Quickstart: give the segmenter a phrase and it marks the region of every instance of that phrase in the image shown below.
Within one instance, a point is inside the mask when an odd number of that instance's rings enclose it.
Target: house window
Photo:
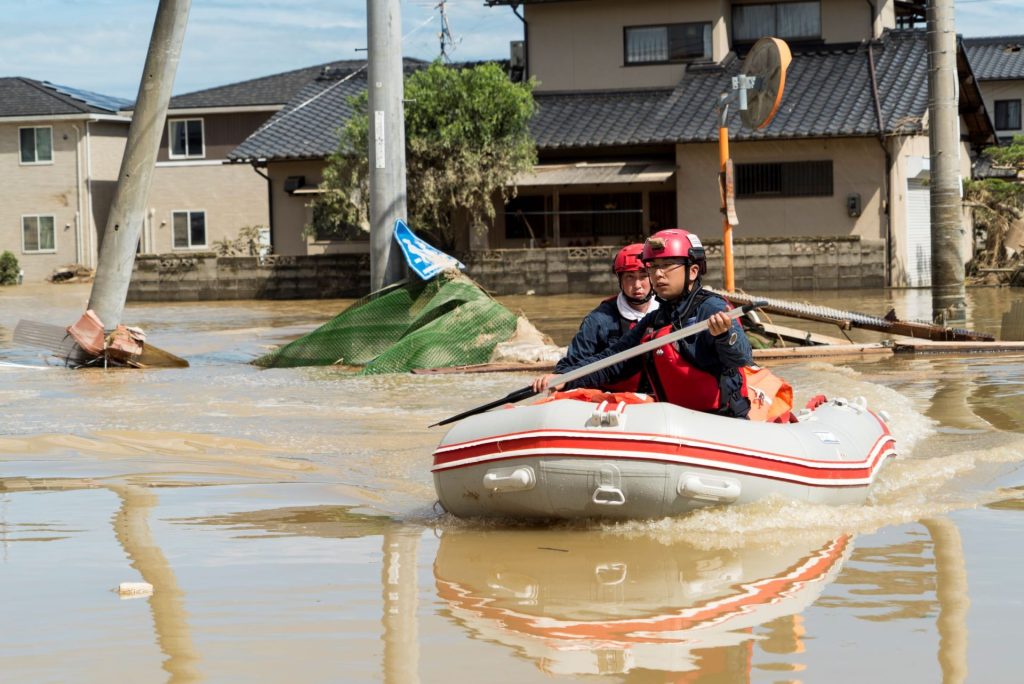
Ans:
[[[1016,130],[1021,129],[1021,99],[1013,100],[995,100],[995,128],[998,130]]]
[[[35,164],[52,163],[53,159],[52,136],[52,127],[25,127],[19,129],[20,139],[20,159],[22,164]]]
[[[642,193],[638,192],[621,193],[566,194],[560,196],[559,215],[560,238],[569,246],[597,244],[602,237],[617,238],[643,235]]]
[[[205,157],[203,119],[179,119],[169,121],[169,157],[173,159],[194,158],[201,158]]]
[[[816,0],[809,2],[793,2],[762,4],[734,5],[732,10],[733,30],[733,40],[738,43],[753,42],[764,36],[771,36],[791,40],[807,40],[820,38],[821,30],[820,2]]]
[[[205,211],[176,211],[172,213],[173,237],[173,248],[178,249],[185,249],[206,246]]]
[[[505,233],[507,239],[526,239],[533,240],[533,246],[538,247],[547,242],[553,234],[552,207],[552,199],[550,195],[518,195],[507,202],[505,209]]]
[[[736,164],[736,197],[741,198],[830,196],[833,196],[833,161],[820,161],[741,164]]]
[[[52,253],[56,251],[55,244],[55,218],[51,215],[22,216],[23,253]]]
[[[702,22],[649,26],[624,27],[624,64],[629,65],[639,65],[678,62],[697,59],[710,59],[712,50],[711,41],[711,23]]]

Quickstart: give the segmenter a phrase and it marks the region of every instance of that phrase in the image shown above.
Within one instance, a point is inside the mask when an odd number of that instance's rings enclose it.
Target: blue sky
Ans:
[[[361,59],[366,42],[365,0],[193,0],[189,24],[173,92],[178,94],[340,59]],[[4,38],[0,42],[0,76],[23,76],[134,100],[158,0],[0,0],[3,12]],[[449,23],[457,43],[451,57],[457,61],[507,57],[509,41],[522,38],[521,24],[508,7],[485,8],[483,0],[447,0]],[[1024,4],[1019,0],[956,0],[957,31],[966,36],[1024,34]],[[405,55],[427,59],[437,57],[439,23],[434,0],[401,0]]]

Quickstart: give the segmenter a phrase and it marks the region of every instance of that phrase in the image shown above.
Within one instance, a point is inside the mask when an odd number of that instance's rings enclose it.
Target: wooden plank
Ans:
[[[857,344],[851,343],[842,345],[817,345],[794,347],[784,347],[753,350],[753,357],[755,361],[770,359],[806,359],[817,358],[825,360],[843,358],[855,358],[891,356],[894,350],[891,346],[883,343],[869,343]]]
[[[761,323],[758,326],[767,337],[778,337],[789,342],[794,342],[803,345],[850,345],[854,343],[846,339],[775,324]]]

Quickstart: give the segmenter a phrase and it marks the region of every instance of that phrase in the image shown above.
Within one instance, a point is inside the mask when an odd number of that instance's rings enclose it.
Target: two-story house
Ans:
[[[119,111],[126,101],[26,78],[0,78],[0,251],[11,251],[16,256],[28,282],[40,281],[61,265],[77,263],[87,264],[94,259],[98,240],[97,226],[102,226],[108,213],[129,123]]]
[[[983,99],[990,114],[1000,143],[1004,144],[1010,142],[1014,136],[1024,134],[1024,125],[1022,121],[1022,103],[1024,99],[1024,35],[1011,36],[966,38],[964,40],[973,71],[980,84]]]

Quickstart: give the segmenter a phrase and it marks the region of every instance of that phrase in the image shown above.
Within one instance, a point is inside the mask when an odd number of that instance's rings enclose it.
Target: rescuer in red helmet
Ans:
[[[636,243],[622,248],[614,258],[612,268],[617,277],[619,288],[618,294],[605,300],[585,317],[577,333],[569,345],[565,357],[558,362],[554,371],[560,373],[573,367],[577,362],[600,353],[613,344],[647,314],[659,307],[641,258],[644,244]],[[603,388],[612,391],[636,391],[640,374],[635,374],[627,378],[607,384]]]
[[[559,372],[566,372],[700,321],[709,320],[709,329],[649,353],[598,371],[572,383],[568,387],[604,387],[640,373],[639,391],[653,393],[658,399],[696,410],[746,418],[750,408],[742,367],[752,364],[751,346],[740,325],[725,314],[728,306],[724,299],[703,289],[700,278],[707,270],[705,251],[698,237],[683,229],[674,228],[660,231],[647,239],[640,255],[661,306],[647,315],[606,350],[562,366]],[[534,380],[533,389],[540,392],[545,390],[552,375],[545,375]]]

